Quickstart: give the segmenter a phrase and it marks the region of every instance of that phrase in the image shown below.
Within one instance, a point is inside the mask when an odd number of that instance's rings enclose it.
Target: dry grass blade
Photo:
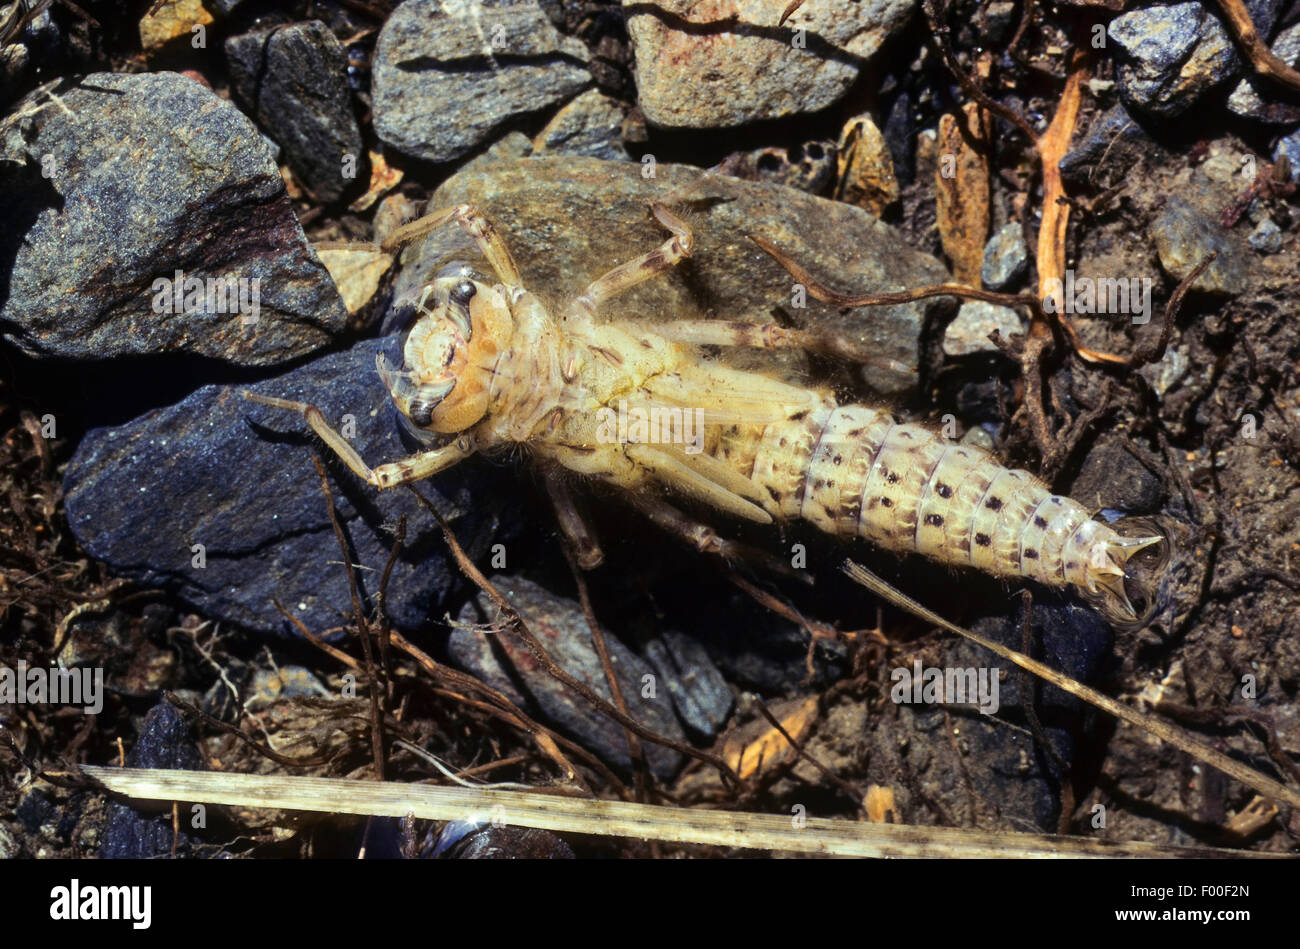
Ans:
[[[894,588],[882,579],[851,560],[846,560],[843,569],[846,574],[872,592],[918,617],[970,640],[1119,719],[1142,729],[1268,797],[1295,807],[1300,806],[1300,792],[1254,770],[1198,740],[1182,730],[1154,716],[1140,712],[1097,691],[1029,657],[969,631],[941,617]]]
[[[221,805],[436,820],[503,818],[508,824],[553,831],[738,848],[861,857],[1038,858],[1091,857],[1242,857],[1242,852],[1211,848],[1181,848],[1142,843],[1117,844],[1078,838],[1019,833],[999,834],[944,828],[807,818],[799,827],[790,816],[679,808],[614,801],[568,798],[547,794],[336,779],[84,766],[81,773],[112,791],[140,800],[201,802]]]

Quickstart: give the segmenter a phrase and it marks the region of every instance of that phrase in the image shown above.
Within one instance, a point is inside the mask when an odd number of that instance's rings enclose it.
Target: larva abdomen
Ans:
[[[828,402],[797,418],[750,429],[733,428],[723,435],[717,455],[768,491],[774,517],[808,520],[823,531],[845,538],[860,537],[880,547],[899,552],[915,552],[947,564],[972,567],[1000,576],[1023,576],[1051,585],[1086,584],[1086,557],[1108,528],[1093,521],[1082,507],[1070,499],[1054,495],[1029,472],[1008,469],[982,449],[951,442],[921,425],[898,422],[887,412],[856,405],[838,406]]]

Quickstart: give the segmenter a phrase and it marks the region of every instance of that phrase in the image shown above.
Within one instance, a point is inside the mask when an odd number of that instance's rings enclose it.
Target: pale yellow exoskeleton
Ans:
[[[619,487],[654,521],[702,549],[732,557],[742,550],[662,499],[659,489],[693,498],[728,514],[761,523],[802,518],[829,534],[1007,577],[1024,576],[1053,587],[1075,587],[1113,623],[1131,625],[1144,619],[1129,597],[1151,608],[1163,561],[1137,575],[1135,553],[1166,544],[1158,532],[1127,537],[1024,471],[1010,470],[978,447],[952,442],[920,425],[900,422],[883,409],[837,404],[829,390],[799,386],[702,358],[700,346],[794,347],[843,353],[834,339],[770,324],[683,319],[655,328],[598,320],[601,302],[675,265],[693,251],[692,231],[665,206],[652,205],[654,217],[673,234],[663,245],[599,277],[556,318],[523,285],[505,242],[476,207],[461,205],[405,225],[385,243],[388,250],[453,220],[470,232],[495,272],[496,284],[457,265],[446,269],[423,291],[399,368],[379,360],[378,370],[408,426],[434,447],[372,469],[311,405],[246,393],[253,400],[299,412],[356,474],[380,490],[429,477],[478,452],[525,443],[547,472],[561,527],[587,568],[601,561],[599,548],[574,507],[559,469]]]

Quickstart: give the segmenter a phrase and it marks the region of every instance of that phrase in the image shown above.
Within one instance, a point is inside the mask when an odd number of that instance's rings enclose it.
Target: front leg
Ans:
[[[396,229],[380,244],[383,251],[393,254],[404,244],[424,236],[450,221],[456,221],[474,240],[501,282],[513,297],[523,286],[517,267],[505,242],[489,219],[474,204],[460,204],[419,218]]]
[[[328,425],[319,409],[310,403],[282,399],[242,390],[243,397],[251,401],[300,413],[312,429],[357,476],[376,488],[382,490],[427,478],[458,463],[473,454],[475,449],[470,438],[464,434],[448,445],[419,453],[397,462],[387,463],[371,469],[346,439]]]
[[[662,205],[653,203],[649,209],[659,222],[674,235],[657,248],[611,270],[591,283],[571,305],[567,318],[588,322],[592,320],[601,304],[612,297],[624,292],[641,283],[670,269],[692,253],[694,238],[689,225]]]

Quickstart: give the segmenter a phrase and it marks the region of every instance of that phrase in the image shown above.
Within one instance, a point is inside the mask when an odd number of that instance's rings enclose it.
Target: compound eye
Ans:
[[[467,307],[475,295],[477,289],[474,283],[469,279],[462,279],[453,286],[450,292],[450,299],[452,303],[462,307]]]
[[[428,403],[419,402],[411,404],[409,417],[414,424],[421,428],[428,428],[432,423],[432,413],[435,406]]]

